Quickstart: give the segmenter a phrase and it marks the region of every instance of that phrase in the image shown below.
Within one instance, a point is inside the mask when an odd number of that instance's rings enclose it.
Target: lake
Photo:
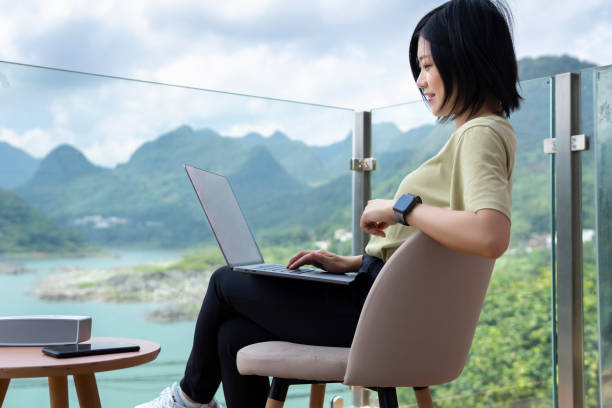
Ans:
[[[30,294],[33,287],[45,276],[61,272],[63,268],[70,267],[86,268],[92,271],[120,266],[140,265],[180,258],[180,253],[169,251],[129,251],[112,249],[107,251],[109,256],[89,258],[6,260],[21,263],[33,269],[35,273],[20,275],[0,275],[0,316],[31,315],[40,314],[79,315],[91,316],[93,320],[92,336],[103,337],[129,337],[151,340],[161,345],[161,352],[155,361],[141,366],[115,371],[96,374],[102,406],[115,408],[132,407],[157,396],[162,389],[181,378],[191,346],[195,322],[158,323],[147,321],[146,316],[160,305],[152,303],[106,303],[98,301],[82,302],[51,302],[43,301]],[[49,405],[47,379],[16,379],[11,381],[3,406],[5,408],[17,408]],[[307,405],[309,386],[292,386],[285,406],[289,408],[303,407]],[[329,384],[326,396],[326,405],[333,395],[342,395],[346,404],[351,401],[349,389],[339,384]],[[69,382],[70,406],[79,406],[71,376]],[[221,390],[216,394],[219,400],[224,401]]]

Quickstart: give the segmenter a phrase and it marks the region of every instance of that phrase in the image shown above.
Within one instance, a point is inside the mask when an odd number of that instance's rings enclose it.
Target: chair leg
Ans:
[[[337,396],[333,398],[331,404],[331,408],[343,408],[343,401],[342,397],[338,396]]]
[[[399,407],[397,399],[396,389],[393,387],[388,387],[384,388],[378,388],[377,391],[378,392],[380,408],[397,408]]]
[[[10,379],[0,379],[0,406],[1,408],[3,403],[10,381]]]
[[[278,401],[271,398],[268,398],[267,402],[266,403],[265,408],[282,408],[284,405],[284,401]]]
[[[272,381],[271,387],[268,399],[265,408],[283,408],[284,404],[290,383],[283,379],[274,377]]]
[[[433,402],[431,396],[430,391],[428,387],[413,387],[417,403],[418,408],[434,408]]]
[[[309,408],[323,408],[325,393],[326,384],[311,384],[311,390],[310,397]]]

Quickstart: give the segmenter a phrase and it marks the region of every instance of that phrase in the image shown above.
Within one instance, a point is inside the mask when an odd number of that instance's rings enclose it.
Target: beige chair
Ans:
[[[433,406],[428,386],[450,382],[459,376],[465,365],[494,264],[494,260],[457,252],[443,246],[422,233],[417,232],[398,249],[383,267],[365,301],[351,347],[347,348],[313,346],[276,341],[253,344],[240,350],[237,357],[238,370],[242,374],[274,377],[266,408],[282,407],[290,384],[312,383],[311,407],[322,407],[325,383],[334,382],[367,387],[378,392],[381,408],[397,407],[396,387],[413,387],[420,407]]]

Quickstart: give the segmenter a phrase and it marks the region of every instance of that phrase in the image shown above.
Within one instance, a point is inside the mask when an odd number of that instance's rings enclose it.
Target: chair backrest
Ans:
[[[354,385],[390,387],[435,385],[451,381],[459,376],[466,362],[495,261],[491,259],[457,252],[438,243],[421,232],[417,232],[398,248],[381,270],[368,295],[361,313],[351,348],[344,384]]]

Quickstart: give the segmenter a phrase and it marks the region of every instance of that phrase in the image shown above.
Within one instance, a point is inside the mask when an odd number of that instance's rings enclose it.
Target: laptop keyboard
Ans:
[[[288,269],[285,265],[271,264],[251,264],[249,265],[238,266],[233,269],[243,272],[264,275],[290,278],[317,281],[347,285],[353,282],[355,273],[341,274],[326,273],[323,269],[307,267],[303,267],[296,269]]]
[[[248,266],[249,269],[265,271],[272,272],[279,272],[299,274],[306,273],[312,273],[325,272],[321,269],[309,268],[302,267],[295,269],[289,269],[282,265],[272,264],[259,264],[257,265],[252,265]]]

